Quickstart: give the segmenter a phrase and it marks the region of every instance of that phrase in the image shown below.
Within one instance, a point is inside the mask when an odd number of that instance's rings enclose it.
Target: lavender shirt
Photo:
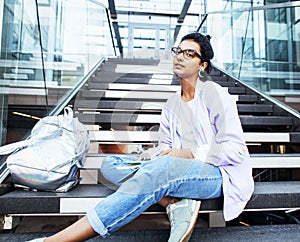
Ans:
[[[162,112],[159,134],[160,141],[159,150],[169,149],[170,148],[179,149],[183,148],[183,140],[195,141],[189,147],[196,159],[212,164],[219,167],[222,174],[223,180],[224,208],[224,217],[226,221],[234,219],[241,213],[252,194],[254,189],[254,184],[252,176],[252,170],[249,158],[249,154],[243,137],[243,133],[237,110],[235,101],[225,88],[211,81],[207,81],[203,82],[198,79],[194,99],[189,103],[185,103],[180,96],[181,90],[169,98]],[[183,139],[182,135],[185,131],[187,126],[192,127],[192,132],[188,132],[190,137]],[[192,111],[187,117],[187,109]]]

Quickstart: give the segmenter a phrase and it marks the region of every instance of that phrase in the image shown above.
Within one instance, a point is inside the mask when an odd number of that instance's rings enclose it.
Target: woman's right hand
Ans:
[[[156,158],[159,154],[160,156],[161,151],[161,147],[159,146],[151,148],[150,148],[142,152],[139,158],[139,160],[150,160]]]
[[[186,158],[193,159],[194,157],[191,151],[189,150],[191,149],[166,149],[168,150],[163,150],[165,151],[160,152],[160,155],[166,155],[182,158]]]

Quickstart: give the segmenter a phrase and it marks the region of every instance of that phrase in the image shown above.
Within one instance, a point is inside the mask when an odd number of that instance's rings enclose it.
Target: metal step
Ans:
[[[20,189],[18,189],[0,196],[0,214],[55,214],[83,214],[89,209],[109,195],[114,191],[101,184],[82,184],[75,187],[66,193],[40,192],[25,191]],[[287,182],[255,182],[255,190],[251,200],[247,204],[245,211],[250,210],[295,209],[300,209],[300,181],[289,181]],[[200,213],[216,211],[220,211],[223,209],[222,202],[222,198],[202,200]],[[147,210],[144,214],[156,212],[157,213],[165,213],[165,209],[160,206],[154,205]]]
[[[97,77],[97,75],[90,80],[89,79],[88,85],[93,84],[93,88],[97,86],[96,83],[99,85],[100,84],[117,83],[126,83],[143,84],[147,84],[151,83],[151,80],[160,80],[162,85],[163,84],[170,84],[170,82],[166,82],[166,80],[172,80],[172,85],[179,85],[180,83],[178,77],[175,76],[171,74],[165,74],[161,75],[136,73],[129,73],[121,75],[121,74],[108,73],[102,74],[104,73],[99,72]],[[234,80],[230,81],[229,82],[226,76],[216,76],[212,78],[212,81],[218,83],[222,86],[239,86],[241,87],[244,86],[240,83]]]
[[[251,154],[250,157],[252,168],[300,168],[300,154]],[[99,169],[103,160],[107,155],[108,154],[89,154],[86,158],[86,159],[84,167],[86,169]]]
[[[119,142],[134,143],[134,144],[141,143],[152,143],[156,144],[159,140],[158,131],[137,131],[113,130],[115,131],[109,130],[89,130],[89,133],[91,142],[115,142],[115,143]],[[283,132],[279,133],[271,132],[244,132],[244,138],[247,143],[300,143],[300,132]]]
[[[154,114],[146,114],[124,113],[77,113],[76,115],[79,119],[79,120],[85,124],[109,124],[140,125],[155,124],[159,124],[160,120],[160,115]],[[242,126],[270,127],[268,126],[292,126],[293,122],[292,117],[278,116],[240,116]]]
[[[160,63],[160,60],[147,59],[143,59],[125,58],[110,58],[109,60],[105,62],[105,65],[118,64],[130,64],[135,65],[139,64],[148,65],[156,65]]]
[[[149,112],[158,111],[159,113],[166,102],[148,102],[132,101],[128,100],[124,101],[108,100],[103,99],[99,100],[84,100],[77,99],[75,102],[75,109],[81,112],[85,110],[105,111],[108,110],[116,111],[121,110],[131,110]],[[267,113],[269,114],[273,112],[273,105],[269,104],[237,104],[237,106],[239,113],[258,114],[262,114]]]
[[[108,89],[113,90],[117,89],[118,90],[126,90],[145,89],[149,90],[153,89],[155,90],[159,90],[159,88],[165,88],[166,85],[167,87],[171,89],[176,88],[178,91],[180,88],[178,80],[174,79],[170,80],[160,79],[155,79],[155,82],[161,84],[151,84],[151,82],[154,82],[154,79],[137,78],[131,79],[129,82],[126,78],[122,78],[117,80],[109,82],[110,81],[104,82],[89,82],[87,86],[86,85],[87,89],[91,89],[106,90]],[[223,81],[214,81],[224,87],[237,87],[242,88],[241,84],[237,84],[233,82]]]
[[[145,99],[152,100],[165,100],[165,101],[176,92],[171,90],[167,87],[162,91],[151,91],[135,90],[131,91],[117,90],[81,90],[79,94],[79,98],[94,99],[107,98],[126,99],[147,100]],[[239,95],[238,100],[240,102],[254,102],[258,101],[258,97],[255,95],[248,95],[244,94],[245,92],[245,88],[235,87],[233,88],[229,87],[229,92],[234,95]],[[248,97],[243,97],[243,96],[247,96]]]

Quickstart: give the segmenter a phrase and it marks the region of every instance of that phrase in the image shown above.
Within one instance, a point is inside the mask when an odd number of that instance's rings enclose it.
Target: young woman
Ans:
[[[153,204],[159,203],[165,206],[171,222],[171,230],[169,242],[182,241],[188,241],[196,221],[201,199],[209,199],[224,196],[224,217],[226,221],[236,218],[242,211],[252,194],[254,188],[248,150],[243,139],[243,134],[235,102],[225,89],[212,81],[208,80],[207,75],[212,69],[210,61],[214,54],[209,39],[200,33],[192,33],[183,37],[178,47],[172,47],[174,72],[180,79],[181,90],[168,100],[162,112],[159,132],[160,138],[159,146],[150,152],[149,158],[154,157],[156,158],[144,161],[139,169],[128,180],[120,182],[120,176],[114,168],[116,161],[116,157],[108,157],[105,161],[102,171],[107,178],[119,186],[116,192],[102,201],[94,208],[88,211],[87,215],[66,229],[50,237],[38,240],[47,242],[54,241],[83,241],[97,235],[105,237],[131,221]]]

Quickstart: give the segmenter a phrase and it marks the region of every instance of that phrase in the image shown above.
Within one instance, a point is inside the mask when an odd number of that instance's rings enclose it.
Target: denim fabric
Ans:
[[[150,206],[160,201],[163,196],[170,196],[182,198],[207,199],[222,196],[222,176],[219,168],[207,163],[202,162],[198,160],[178,158],[169,156],[160,156],[155,159],[144,162],[138,170],[128,169],[123,169],[122,159],[115,157],[107,157],[103,163],[101,173],[110,181],[120,186],[116,192],[99,203],[95,208],[88,211],[87,216],[91,225],[95,231],[104,237],[133,220],[143,212]],[[120,180],[126,180],[122,184]],[[129,177],[128,181],[125,177]]]
[[[139,168],[135,165],[139,163],[141,161],[137,162],[138,156],[136,155],[110,155],[112,156],[107,156],[103,161],[100,170],[101,174],[109,181],[115,185],[119,187],[123,182],[127,180],[136,173]]]

